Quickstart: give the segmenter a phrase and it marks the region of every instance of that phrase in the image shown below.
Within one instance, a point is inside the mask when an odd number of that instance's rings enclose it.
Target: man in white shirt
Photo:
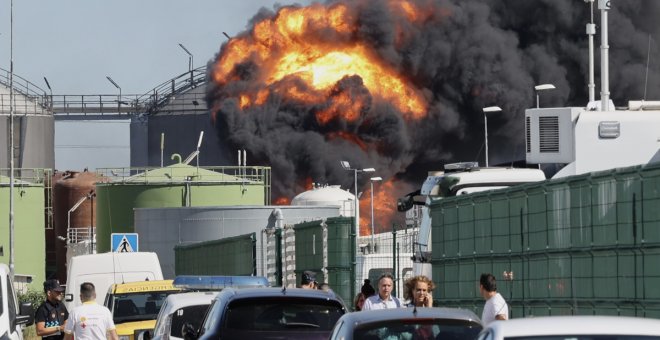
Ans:
[[[399,299],[391,295],[392,290],[393,286],[393,277],[390,273],[385,273],[379,278],[377,282],[378,286],[378,294],[372,296],[367,299],[364,303],[362,310],[375,310],[379,309],[400,308],[403,306]]]
[[[86,282],[80,286],[80,298],[83,303],[82,305],[74,308],[70,313],[64,330],[65,334],[64,340],[118,340],[118,336],[116,332],[116,328],[109,310],[105,307],[97,304],[95,300],[96,298],[95,288],[92,283]]]
[[[480,281],[480,292],[482,296],[486,301],[483,311],[481,319],[483,326],[485,327],[490,323],[496,320],[508,320],[508,305],[504,299],[497,291],[496,280],[494,276],[489,273],[481,274]]]

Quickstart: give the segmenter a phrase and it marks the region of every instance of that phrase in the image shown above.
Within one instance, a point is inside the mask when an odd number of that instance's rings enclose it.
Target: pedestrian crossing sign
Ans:
[[[138,233],[111,233],[111,246],[113,252],[138,252]]]

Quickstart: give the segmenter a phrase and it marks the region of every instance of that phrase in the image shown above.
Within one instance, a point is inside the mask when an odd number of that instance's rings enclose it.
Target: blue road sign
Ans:
[[[111,247],[113,252],[138,252],[138,233],[111,233]]]

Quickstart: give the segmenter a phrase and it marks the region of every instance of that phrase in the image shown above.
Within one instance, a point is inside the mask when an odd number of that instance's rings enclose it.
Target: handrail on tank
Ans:
[[[49,180],[53,173],[51,169],[39,168],[21,168],[17,169],[14,169],[14,176],[15,180],[20,181],[26,182],[32,184],[42,184]],[[10,172],[10,168],[0,168],[0,176],[9,177]]]
[[[16,91],[21,94],[32,99],[36,99],[46,97],[47,92],[38,86],[31,82],[13,73],[13,86]],[[0,68],[0,83],[8,87],[9,86],[10,71]],[[40,92],[36,92],[32,89],[36,89]]]
[[[174,173],[174,169],[154,167],[105,168],[96,168],[97,173],[110,179],[109,182],[137,184],[151,182],[155,180],[161,180],[169,183],[190,181],[204,183],[223,183],[232,182],[262,184],[269,185],[270,175],[270,167],[256,166],[241,167],[235,166],[210,166],[208,167],[199,167],[202,169],[215,172],[222,175],[232,176],[225,180],[216,178],[208,180],[204,179],[203,176],[197,177],[187,174],[184,176],[178,176]],[[160,169],[165,170],[165,172],[159,172],[150,176],[150,171]],[[167,179],[162,178],[164,175]]]
[[[174,96],[196,87],[205,82],[206,82],[206,66],[202,66],[181,74],[157,86],[150,91],[139,97],[138,101],[142,102],[147,112],[150,113],[157,111],[159,108],[168,103],[169,99]]]

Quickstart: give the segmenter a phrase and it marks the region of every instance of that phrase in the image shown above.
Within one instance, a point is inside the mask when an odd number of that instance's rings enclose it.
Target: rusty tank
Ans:
[[[45,230],[46,262],[46,279],[56,278],[57,269],[56,264],[56,242],[62,242],[57,240],[55,233],[54,223],[54,213],[52,204],[54,200],[54,192],[53,188],[55,183],[64,176],[64,172],[60,172],[56,170],[46,180],[44,193],[45,193],[46,210],[45,215]]]
[[[55,255],[55,266],[56,270],[55,277],[61,282],[65,282],[67,274],[67,248],[70,248],[69,243],[73,244],[85,242],[90,242],[95,232],[96,195],[95,190],[97,182],[105,180],[102,176],[86,170],[82,172],[72,171],[65,171],[55,183],[53,189],[53,204]]]

